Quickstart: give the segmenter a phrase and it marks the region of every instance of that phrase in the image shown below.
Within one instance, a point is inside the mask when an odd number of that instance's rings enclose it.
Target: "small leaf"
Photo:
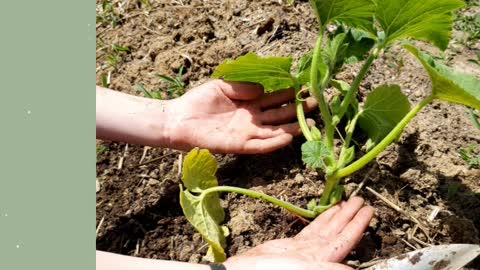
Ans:
[[[311,3],[319,19],[322,26],[326,26],[329,22],[335,22],[342,23],[349,26],[373,32],[373,18],[375,11],[375,3],[371,0],[354,0],[356,1],[348,0],[310,0]]]
[[[432,90],[434,97],[446,101],[465,105],[480,110],[480,80],[472,75],[459,73],[452,70],[446,66],[436,61],[430,56],[421,52],[415,47],[409,44],[405,44],[404,47],[420,60],[429,75],[432,82]]]
[[[384,85],[377,88],[368,95],[362,111],[358,121],[359,126],[367,133],[370,143],[377,143],[385,137],[410,110],[410,104],[407,97],[402,93],[398,85]]]
[[[136,88],[143,93],[145,97],[152,98],[153,98],[153,97],[148,90],[147,90],[143,87],[144,86],[140,84],[136,84],[135,87]]]
[[[301,147],[302,155],[302,159],[306,164],[312,168],[316,169],[325,168],[326,165],[324,160],[329,154],[329,152],[325,145],[320,141],[306,141]]]
[[[338,90],[343,94],[346,94],[350,88],[350,85],[346,82],[342,80],[338,80],[332,79],[330,82],[331,86],[335,87]]]
[[[299,60],[299,64],[297,70],[297,78],[298,82],[302,85],[307,85],[310,81],[310,70],[313,57],[313,53],[311,52],[306,54]]]
[[[349,44],[346,50],[344,62],[347,64],[353,64],[361,61],[365,59],[368,52],[372,49],[375,44],[375,41],[370,33],[361,30],[355,29],[350,29],[346,38],[345,43]]]
[[[341,157],[340,155],[339,161],[338,163],[342,165],[340,166],[345,166],[352,162],[355,157],[355,147],[353,146],[349,148],[346,151],[342,152]]]
[[[189,154],[185,158],[183,165],[182,176],[182,180],[185,186],[189,191],[194,192],[200,192],[211,187],[218,186],[217,179],[215,175],[218,165],[214,157],[208,150],[204,149],[200,150],[196,148],[189,152]]]
[[[345,38],[348,35],[344,33],[340,33],[331,39],[327,39],[324,49],[322,50],[322,54],[323,62],[327,65],[329,69],[331,74],[333,74],[335,69],[338,69],[342,65],[343,59],[344,54],[348,45],[344,43]]]
[[[218,211],[215,207],[212,208],[210,200],[202,200],[202,196],[194,196],[187,190],[183,190],[182,186],[180,186],[180,203],[183,210],[184,214],[187,219],[203,237],[208,243],[210,248],[206,258],[208,258],[215,262],[225,262],[226,256],[224,249],[226,245],[225,234],[225,230],[220,227],[218,221],[215,216],[212,216],[213,210]],[[220,208],[222,212],[222,217],[224,214],[223,209]]]
[[[443,50],[447,49],[450,38],[454,16],[453,12],[465,6],[464,2],[460,0],[374,0],[377,5],[376,18],[384,31],[387,44],[389,44],[396,40],[404,38],[412,38],[429,42]]]
[[[278,57],[261,58],[254,53],[247,54],[234,60],[228,60],[218,66],[213,75],[214,78],[222,78],[227,81],[256,83],[261,84],[266,92],[272,92],[289,88],[294,86],[295,82],[290,72],[292,62],[292,58]]]
[[[311,131],[312,136],[315,141],[320,141],[322,137],[320,130],[318,128],[314,126],[312,126]]]

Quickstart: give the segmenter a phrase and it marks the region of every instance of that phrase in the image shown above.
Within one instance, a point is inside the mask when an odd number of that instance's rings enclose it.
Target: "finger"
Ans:
[[[322,230],[324,230],[331,219],[335,214],[341,210],[341,206],[340,205],[336,205],[320,215],[312,222],[299,233],[297,234],[296,238],[310,238],[313,236],[322,236]]]
[[[332,245],[330,246],[331,250],[330,251],[332,255],[332,262],[341,262],[350,252],[357,244],[361,239],[372,218],[374,213],[374,209],[369,206],[363,206],[358,212],[352,220],[347,224],[339,235],[334,241]]]
[[[352,197],[348,202],[341,206],[341,210],[332,218],[327,227],[326,231],[328,236],[334,236],[341,232],[350,221],[354,218],[357,213],[362,207],[364,203],[363,199],[359,197]]]
[[[287,90],[281,91],[273,93],[269,93],[265,94],[260,98],[259,103],[260,108],[264,109],[279,106],[288,102],[294,99],[295,97],[295,90],[293,89],[289,89]]]
[[[266,139],[288,133],[292,135],[293,136],[297,136],[301,134],[302,134],[302,132],[300,126],[298,122],[294,122],[296,123],[292,123],[275,126],[269,125],[260,127],[257,129],[255,134],[253,138],[262,139]],[[315,121],[311,119],[306,119],[308,127],[309,126],[313,126],[315,125]]]
[[[263,124],[268,124],[272,125],[277,124],[288,122],[296,117],[296,104],[289,104],[280,108],[272,109],[268,110],[261,113],[260,118]],[[303,107],[305,112],[309,112],[315,109],[317,105],[317,101],[313,97],[309,97],[303,103]]]
[[[230,82],[226,82],[222,80],[215,80],[211,82],[219,88],[228,98],[236,100],[252,100],[258,98],[263,93],[263,89],[260,85],[248,83]]]
[[[247,154],[262,154],[272,152],[276,150],[286,146],[290,144],[293,138],[291,134],[286,133],[271,138],[265,139],[252,139],[248,140],[244,146],[242,153]]]

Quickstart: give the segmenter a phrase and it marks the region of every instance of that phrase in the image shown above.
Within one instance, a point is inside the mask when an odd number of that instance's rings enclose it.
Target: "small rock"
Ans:
[[[100,190],[100,184],[97,178],[96,181],[96,192],[98,193]]]
[[[305,177],[303,176],[299,173],[297,175],[296,173],[295,179],[294,177],[295,182],[301,183],[305,181]]]
[[[417,97],[417,98],[422,96],[422,91],[420,90],[418,90],[414,92],[414,96]]]
[[[160,181],[152,178],[151,177],[148,181],[147,185],[150,186],[159,185],[160,183]]]
[[[149,175],[150,178],[153,178],[158,179],[158,173],[157,173],[154,171],[152,171]]]

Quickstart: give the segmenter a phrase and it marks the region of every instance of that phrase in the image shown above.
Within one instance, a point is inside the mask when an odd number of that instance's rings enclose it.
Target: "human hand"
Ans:
[[[364,200],[358,197],[354,197],[349,200],[331,208],[318,217],[295,237],[270,241],[256,247],[240,255],[229,258],[224,264],[227,270],[245,269],[254,270],[346,270],[351,270],[351,268],[340,263],[354,247],[361,238],[373,215],[373,208],[369,206],[363,206]]]
[[[171,120],[173,124],[171,138],[172,147],[184,150],[189,150],[194,147],[206,148],[215,153],[232,153],[247,154],[268,153],[283,147],[291,143],[293,137],[301,134],[299,123],[290,123],[296,116],[295,103],[282,106],[295,98],[294,90],[288,90],[271,94],[264,94],[261,87],[253,84],[235,83],[230,83],[219,80],[213,80],[190,90],[184,95],[175,101],[175,114]],[[316,108],[318,102],[313,98],[308,98],[304,103],[304,110],[308,112]],[[313,124],[313,120],[308,120],[309,124]]]

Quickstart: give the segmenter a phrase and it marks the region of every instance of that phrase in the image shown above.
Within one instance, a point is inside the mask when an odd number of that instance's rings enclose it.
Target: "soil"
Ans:
[[[264,56],[293,56],[296,60],[313,48],[316,37],[316,23],[307,1],[296,1],[292,7],[278,1],[174,0],[168,1],[151,1],[151,6],[142,6],[141,1],[112,1],[120,23],[114,27],[107,22],[97,23],[97,84],[101,85],[103,76],[110,74],[109,88],[136,95],[143,95],[133,87],[137,82],[149,89],[166,89],[167,85],[159,80],[156,74],[175,75],[183,64],[185,68],[184,80],[190,89],[208,80],[216,66],[228,58],[235,58],[252,51]],[[347,196],[355,190],[363,179],[367,178],[366,186],[376,191],[424,223],[426,233],[416,227],[409,217],[394,210],[363,187],[359,193],[377,212],[359,246],[347,257],[346,262],[353,267],[373,260],[387,258],[431,244],[464,243],[480,243],[480,170],[470,169],[459,154],[459,150],[473,144],[480,144],[480,131],[472,126],[465,107],[441,102],[435,102],[420,113],[407,127],[403,135],[373,162],[361,171],[344,180]],[[180,177],[179,162],[184,153],[172,149],[153,148],[114,142],[96,141],[106,149],[97,156],[97,179],[100,185],[96,200],[97,225],[103,220],[98,232],[96,244],[97,249],[142,257],[201,263],[207,249],[206,243],[184,217],[178,201]],[[323,174],[306,168],[301,159],[300,149],[303,139],[297,138],[292,145],[268,155],[216,155],[220,165],[218,176],[220,183],[258,190],[303,206],[323,192]],[[232,194],[223,194],[222,201],[227,213],[226,224],[231,231],[228,241],[227,254],[232,256],[269,240],[293,236],[305,226],[298,218],[283,210],[263,202]],[[387,82],[400,84],[412,103],[420,101],[430,90],[430,81],[419,63],[400,48],[394,47],[379,58],[362,84],[359,95],[363,97],[376,87]],[[454,41],[449,64],[459,69],[480,75],[479,66],[466,60],[473,58],[480,50],[479,42],[468,48]],[[122,53],[116,66],[109,65],[107,59],[112,53],[111,44],[130,48],[129,52]],[[346,67],[337,77],[351,82],[360,68],[358,64]],[[427,219],[435,209],[441,210],[433,220]],[[472,269],[480,269],[480,259],[471,264]],[[417,43],[425,49],[436,51],[425,45]]]

